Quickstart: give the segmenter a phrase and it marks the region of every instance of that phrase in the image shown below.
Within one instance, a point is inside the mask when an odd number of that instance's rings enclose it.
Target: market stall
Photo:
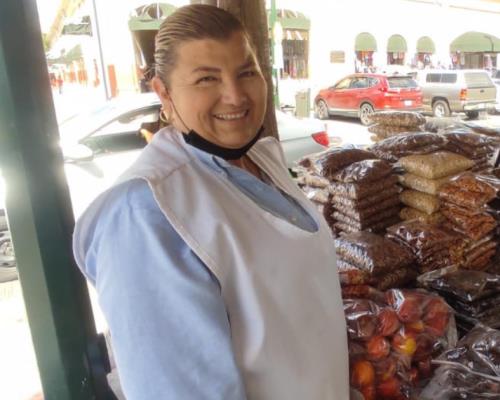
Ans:
[[[322,212],[332,231],[346,317],[349,340],[351,386],[367,399],[484,399],[500,398],[500,317],[499,219],[500,175],[495,165],[500,147],[500,135],[496,131],[451,120],[445,124],[427,120],[415,112],[382,112],[373,114],[371,130],[375,144],[365,149],[347,147],[330,149],[303,159],[297,168],[297,183]]]

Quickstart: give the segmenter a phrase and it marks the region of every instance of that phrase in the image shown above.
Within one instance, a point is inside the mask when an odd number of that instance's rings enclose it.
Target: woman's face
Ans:
[[[205,39],[189,41],[178,46],[176,68],[170,73],[169,88],[165,89],[158,79],[153,86],[160,97],[165,111],[171,116],[173,125],[179,130],[185,132],[193,130],[205,139],[217,145],[229,148],[239,148],[250,142],[262,125],[266,107],[267,87],[254,53],[244,34],[236,31],[226,40]]]

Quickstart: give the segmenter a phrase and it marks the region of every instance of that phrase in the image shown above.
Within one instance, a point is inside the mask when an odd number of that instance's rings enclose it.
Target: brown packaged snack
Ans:
[[[437,145],[441,146],[445,144],[444,138],[440,135],[432,133],[422,132],[423,133],[418,132],[410,135],[398,136],[390,137],[371,147],[371,151],[379,151],[385,153],[387,152],[392,153],[400,154],[400,153],[431,145]]]
[[[461,229],[465,231],[472,229],[484,224],[496,224],[495,219],[490,215],[486,213],[477,214],[473,215],[468,214],[464,214],[454,211],[446,206],[442,208],[441,213],[450,221]]]
[[[399,160],[399,164],[409,173],[429,179],[439,179],[462,172],[474,166],[474,162],[460,155],[444,151],[441,151],[430,154],[424,155],[414,155],[403,157]]]
[[[344,168],[355,162],[370,159],[376,159],[377,157],[372,152],[365,150],[353,148],[334,148],[318,154],[312,161],[312,168],[323,177],[330,179],[339,171]]]
[[[386,210],[386,209],[393,208],[400,205],[399,196],[396,194],[389,198],[372,205],[372,206],[364,208],[359,210],[343,205],[335,205],[336,210],[349,217],[358,221],[362,221],[370,218]]]
[[[372,277],[372,284],[379,290],[384,291],[393,288],[401,288],[414,281],[417,276],[417,272],[414,268],[410,267],[404,267],[381,275],[377,277]]]
[[[361,230],[368,228],[378,222],[397,215],[399,214],[399,207],[392,207],[394,208],[387,209],[373,215],[368,218],[360,220],[354,219],[344,214],[339,211],[334,212],[333,216],[337,221],[342,222],[348,224],[353,227],[357,228]]]
[[[334,226],[341,232],[348,233],[354,233],[362,231],[377,233],[382,233],[386,228],[401,222],[400,217],[396,215],[375,223],[366,228],[362,230],[355,226],[350,225],[346,223],[340,222],[336,222]]]
[[[492,154],[492,149],[488,147],[472,147],[461,143],[455,142],[448,142],[445,147],[445,149],[451,152],[465,156],[467,158],[472,159],[486,156]]]
[[[313,187],[304,186],[302,189],[308,199],[316,203],[322,204],[326,204],[328,201],[329,193],[328,189],[312,188]]]
[[[350,234],[335,240],[336,251],[339,257],[358,267],[375,274],[383,271],[391,270],[408,265],[415,259],[410,251],[394,242],[372,233],[366,232],[359,232]]]
[[[386,138],[400,134],[409,133],[420,132],[423,130],[419,127],[395,126],[391,126],[380,124],[376,124],[368,126],[368,131],[382,138]]]
[[[329,180],[319,176],[309,173],[308,174],[307,172],[300,175],[295,178],[296,183],[300,186],[307,186],[317,188],[327,188],[329,185]]]
[[[464,173],[450,180],[450,182],[442,187],[440,191],[440,197],[452,203],[459,205],[463,207],[476,209],[482,207],[487,203],[494,200],[500,190],[500,179],[492,176],[487,176],[470,173]]]
[[[440,212],[436,212],[431,214],[428,214],[413,208],[409,207],[405,207],[401,210],[399,215],[401,219],[405,221],[412,220],[417,220],[425,223],[432,224],[440,224],[443,220],[443,216]]]
[[[472,263],[472,262],[481,257],[485,255],[483,254],[489,253],[493,250],[496,250],[496,248],[498,244],[496,241],[490,240],[470,251],[465,255],[465,265]]]
[[[338,196],[337,195],[359,200],[363,199],[374,194],[377,194],[381,191],[391,187],[396,184],[398,180],[397,176],[393,175],[389,175],[388,177],[379,181],[362,184],[354,183],[350,183],[332,182],[330,186],[330,191],[334,196]]]
[[[399,186],[393,184],[391,187],[385,188],[378,193],[372,195],[361,200],[357,200],[337,195],[332,196],[332,201],[336,206],[342,206],[350,208],[356,210],[362,210],[373,206],[390,198],[399,197],[401,190]]]
[[[372,113],[369,117],[372,123],[383,124],[381,125],[397,126],[412,127],[419,126],[425,124],[425,117],[417,112],[407,111],[380,111]]]
[[[410,207],[414,208],[418,210],[426,213],[430,215],[438,211],[440,207],[440,202],[438,197],[414,190],[404,190],[400,195],[400,199],[402,203]]]
[[[335,210],[331,201],[332,195],[330,194],[327,202],[324,206],[323,208],[323,212],[322,214],[330,228],[332,228],[336,222],[332,215]]]
[[[468,237],[473,240],[479,240],[493,231],[497,226],[496,222],[494,223],[488,223],[484,224],[468,229],[462,229],[448,220],[443,223],[443,227],[450,230],[461,234]]]
[[[439,192],[440,188],[450,180],[450,177],[446,177],[439,179],[427,179],[410,173],[406,173],[399,176],[399,181],[401,185],[407,188],[412,189],[432,195],[436,196]]]
[[[477,258],[469,263],[464,265],[464,268],[469,269],[481,271],[479,270],[485,270],[489,265],[492,258],[495,254],[496,251],[497,250],[493,249],[488,252]]]
[[[488,136],[477,133],[471,133],[469,129],[455,129],[444,132],[444,136],[448,141],[455,142],[468,146],[475,147],[490,147],[495,145],[495,140]]]
[[[359,184],[377,181],[387,177],[388,175],[392,173],[392,166],[383,160],[362,160],[364,161],[355,162],[344,168],[332,176],[333,180],[346,183],[359,183]]]
[[[495,196],[492,196],[488,193],[474,192],[462,189],[453,184],[445,184],[441,189],[439,194],[439,198],[447,202],[452,203],[465,208],[475,209],[476,210],[481,208],[485,206],[489,201],[493,200]]]
[[[456,236],[445,231],[436,226],[423,223],[419,221],[414,220],[404,222],[388,229],[388,236],[398,238],[406,243],[418,255],[425,257],[425,253],[430,254],[440,248],[442,248],[447,245],[456,240]]]

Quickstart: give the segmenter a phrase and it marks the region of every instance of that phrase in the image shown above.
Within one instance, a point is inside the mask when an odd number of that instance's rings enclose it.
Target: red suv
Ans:
[[[369,122],[367,116],[375,111],[388,110],[405,110],[420,111],[422,107],[422,92],[415,80],[410,76],[399,75],[391,76],[376,74],[353,74],[342,79],[332,87],[320,90],[314,101],[316,116],[321,119],[326,119],[333,115],[353,116],[360,118],[362,124],[367,125]]]

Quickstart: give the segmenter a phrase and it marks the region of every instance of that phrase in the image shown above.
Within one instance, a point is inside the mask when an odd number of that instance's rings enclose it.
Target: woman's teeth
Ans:
[[[215,114],[215,117],[219,119],[226,120],[234,120],[242,118],[245,116],[246,116],[248,110],[245,110],[245,111],[237,113],[217,114]]]

